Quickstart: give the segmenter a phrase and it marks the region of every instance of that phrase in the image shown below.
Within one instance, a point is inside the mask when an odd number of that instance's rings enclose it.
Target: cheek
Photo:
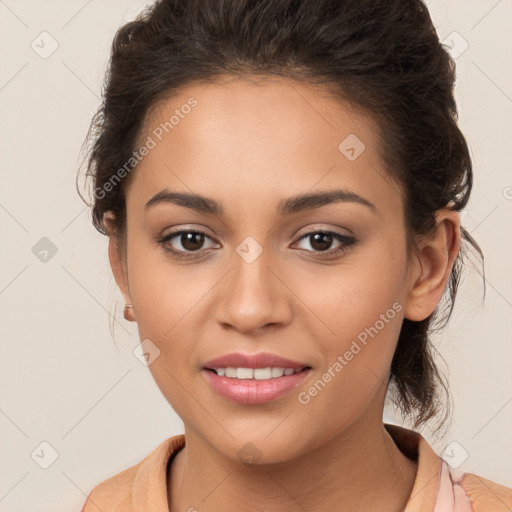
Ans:
[[[307,274],[299,277],[292,267],[287,274],[287,280],[293,282],[294,289],[300,297],[304,297],[305,301],[323,322],[332,336],[338,335],[345,340],[353,338],[366,328],[372,326],[396,303],[400,304],[403,310],[406,294],[407,266],[405,244],[401,238],[394,239],[382,237],[346,256],[339,264],[330,268],[320,266],[310,266]],[[395,320],[397,307],[387,316],[392,316],[393,323],[401,323]]]
[[[353,416],[367,405],[379,387],[387,386],[389,370],[401,327],[405,305],[406,259],[405,245],[399,238],[392,243],[383,238],[370,248],[361,251],[330,272],[318,271],[309,282],[300,284],[298,295],[308,297],[307,306],[314,311],[328,329],[322,328],[323,335],[317,337],[318,350],[323,352],[324,373],[320,376],[320,381],[304,399],[314,398],[319,409],[326,407],[335,411],[334,416],[346,414],[350,410]],[[344,404],[342,412],[337,405],[341,399]],[[324,392],[324,386],[331,391]],[[312,288],[310,282],[316,283]]]
[[[163,395],[183,420],[191,424],[198,412],[191,408],[190,382],[198,376],[190,375],[194,369],[191,356],[197,352],[196,340],[204,338],[194,331],[196,325],[200,330],[201,320],[195,316],[200,309],[201,302],[213,285],[202,270],[202,276],[194,265],[182,266],[171,263],[161,249],[132,245],[128,260],[131,296],[136,306],[136,319],[140,340],[149,340],[156,345],[159,354],[148,367],[156,383]]]
[[[147,241],[141,234],[140,238],[133,236],[133,243],[129,246],[128,265],[131,297],[137,305],[136,318],[142,336],[163,340],[172,337],[180,324],[187,314],[208,290],[208,282],[201,279],[199,266],[189,265],[177,265],[165,251],[154,243]]]

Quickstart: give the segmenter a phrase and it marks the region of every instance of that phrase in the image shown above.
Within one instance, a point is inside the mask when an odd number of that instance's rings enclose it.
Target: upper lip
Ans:
[[[299,369],[307,367],[309,366],[307,364],[291,360],[271,353],[262,352],[255,354],[231,353],[210,360],[205,363],[204,367],[210,369],[215,369],[221,367],[250,368],[254,369],[259,368],[275,367]]]

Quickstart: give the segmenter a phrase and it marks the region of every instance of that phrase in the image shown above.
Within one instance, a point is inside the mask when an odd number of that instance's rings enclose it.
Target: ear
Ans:
[[[411,267],[410,281],[411,285],[407,298],[404,317],[413,321],[421,321],[428,317],[436,308],[446,288],[455,259],[459,251],[461,235],[460,230],[460,218],[459,213],[448,208],[443,208],[436,213],[436,227],[434,233],[419,242],[418,252],[415,256],[416,260]]]
[[[108,211],[103,214],[103,224],[109,237],[108,254],[111,268],[117,284],[127,304],[132,304],[129,288],[128,276],[126,268],[126,264],[120,247],[118,238],[115,234],[114,225],[114,216],[112,212]]]

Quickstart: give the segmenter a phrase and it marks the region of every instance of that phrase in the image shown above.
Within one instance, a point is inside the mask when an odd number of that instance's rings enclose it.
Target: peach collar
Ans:
[[[409,499],[404,512],[422,512],[434,510],[440,483],[442,460],[433,450],[426,440],[418,433],[400,426],[384,423],[386,429],[404,455],[418,462],[417,473]],[[134,510],[148,512],[168,512],[167,485],[167,470],[170,459],[184,447],[186,442],[184,433],[169,438],[160,445],[139,464],[132,484],[132,499]]]

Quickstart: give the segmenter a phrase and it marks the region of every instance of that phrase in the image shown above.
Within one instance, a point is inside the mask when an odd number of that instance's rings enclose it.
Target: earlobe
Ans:
[[[434,233],[421,241],[419,245],[417,255],[418,264],[414,266],[411,276],[412,285],[408,295],[404,314],[405,318],[414,321],[421,321],[428,317],[436,308],[445,290],[456,258],[460,248],[460,218],[458,212],[445,208],[437,212],[436,219],[436,228]]]

